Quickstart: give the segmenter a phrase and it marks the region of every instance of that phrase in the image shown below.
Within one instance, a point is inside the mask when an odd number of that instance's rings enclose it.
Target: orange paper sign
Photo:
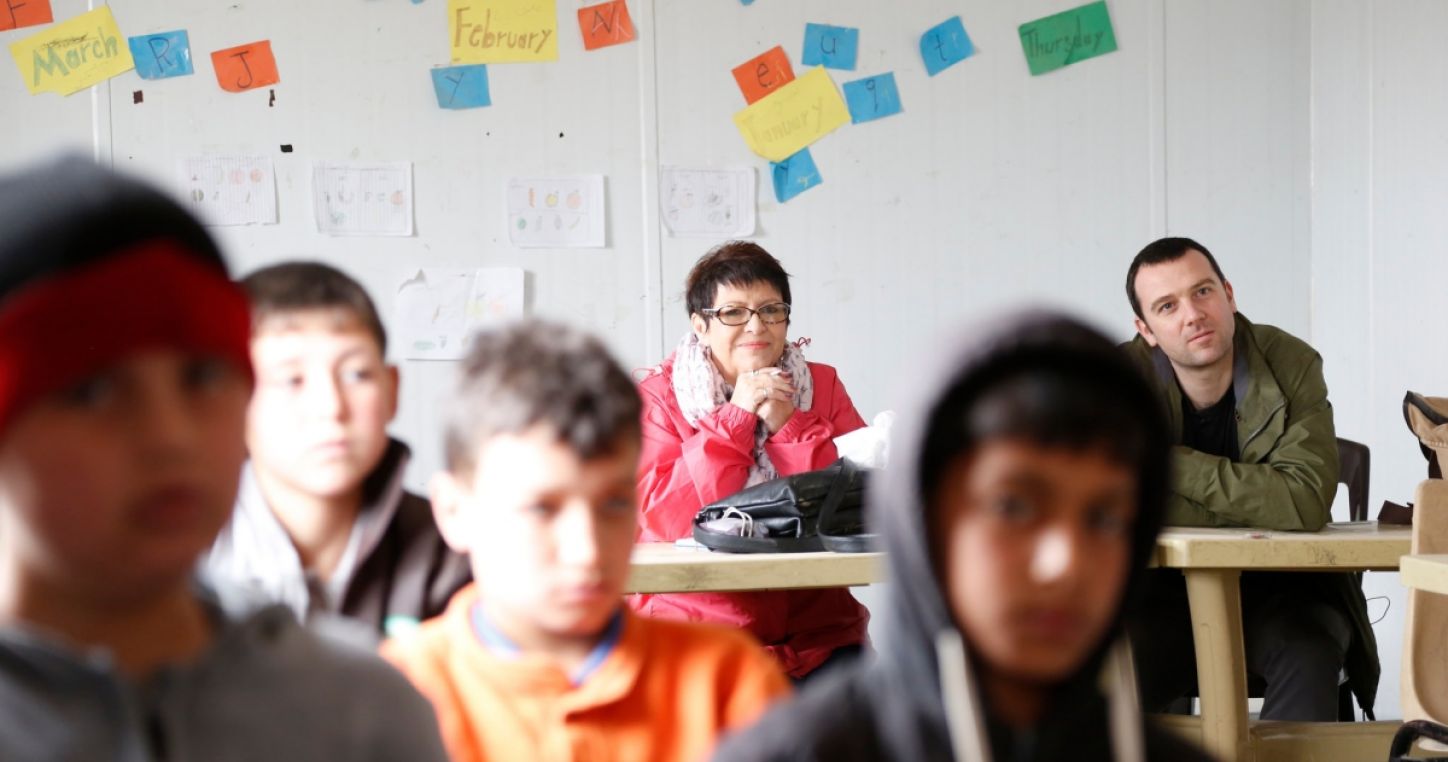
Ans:
[[[0,0],[0,31],[48,23],[53,22],[53,14],[49,0]]]
[[[632,41],[637,38],[624,0],[612,0],[612,2],[583,7],[577,11],[585,49],[590,50]]]
[[[777,46],[733,69],[733,74],[748,103],[753,104],[779,87],[793,80],[794,74],[786,54],[781,46]]]
[[[211,56],[218,82],[222,89],[231,92],[240,92],[279,83],[278,70],[269,39],[213,52]]]

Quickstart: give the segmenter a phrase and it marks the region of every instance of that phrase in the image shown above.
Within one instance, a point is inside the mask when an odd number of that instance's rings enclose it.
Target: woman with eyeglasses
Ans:
[[[686,305],[692,326],[671,355],[639,384],[643,402],[642,447],[637,484],[641,503],[640,542],[672,541],[692,535],[692,518],[703,505],[775,477],[824,468],[838,458],[832,438],[865,426],[833,368],[804,360],[801,350],[787,341],[791,304],[789,277],[777,259],[755,243],[734,240],[716,247],[696,263],[686,280]],[[633,605],[646,616],[717,623],[753,632],[794,680],[858,655],[864,648],[869,613],[845,588],[756,592],[635,595]]]

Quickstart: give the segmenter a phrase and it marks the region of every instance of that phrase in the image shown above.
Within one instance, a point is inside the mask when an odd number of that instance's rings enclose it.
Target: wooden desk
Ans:
[[[734,591],[840,587],[870,584],[884,580],[883,553],[842,554],[829,552],[809,553],[753,554],[717,553],[702,549],[676,547],[671,543],[642,543],[634,547],[632,570],[626,593]]]
[[[1401,560],[1401,581],[1406,587],[1441,594],[1448,595],[1448,555],[1405,555]]]
[[[1224,762],[1254,759],[1253,730],[1248,721],[1247,688],[1240,591],[1241,571],[1334,571],[1395,570],[1410,547],[1411,531],[1408,527],[1378,527],[1375,522],[1349,524],[1334,524],[1317,533],[1276,532],[1241,529],[1169,528],[1159,536],[1156,563],[1160,567],[1181,569],[1185,576],[1193,622],[1203,744],[1207,751]],[[1364,729],[1375,733],[1381,730],[1367,725]]]

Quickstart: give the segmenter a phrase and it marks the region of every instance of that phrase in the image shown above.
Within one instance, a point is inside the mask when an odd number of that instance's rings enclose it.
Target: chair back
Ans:
[[[1370,471],[1370,448],[1365,444],[1342,438],[1337,438],[1340,468],[1339,473],[1339,483],[1347,485],[1350,516],[1351,521],[1366,521],[1368,517],[1368,498]]]

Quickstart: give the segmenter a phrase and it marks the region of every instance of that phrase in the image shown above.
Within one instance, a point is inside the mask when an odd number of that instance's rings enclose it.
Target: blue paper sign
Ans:
[[[153,80],[194,74],[187,31],[183,30],[128,37],[128,43],[137,73],[142,79]]]
[[[822,66],[833,69],[852,70],[856,68],[859,33],[857,28],[832,26],[808,23],[806,27],[802,59],[803,66]]]
[[[928,74],[932,76],[972,55],[976,51],[958,15],[926,31],[921,37],[920,49]]]
[[[857,124],[899,113],[902,109],[893,73],[893,72],[844,83],[843,88],[844,94],[853,123]]]
[[[486,64],[470,64],[437,68],[430,70],[439,107],[454,110],[491,106],[491,102]]]
[[[779,163],[771,162],[774,189],[776,198],[781,203],[786,202],[808,189],[820,184],[822,180],[809,150],[807,147]]]

